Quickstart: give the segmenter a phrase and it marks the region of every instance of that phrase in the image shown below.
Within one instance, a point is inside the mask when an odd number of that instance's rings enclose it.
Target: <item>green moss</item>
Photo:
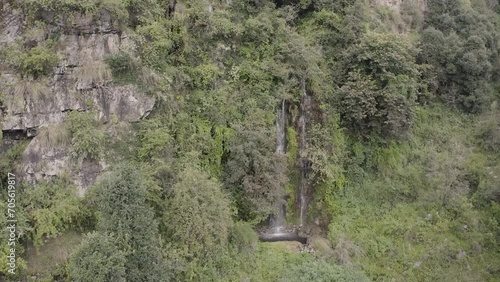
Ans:
[[[300,178],[299,171],[296,165],[298,153],[297,131],[293,127],[289,126],[286,130],[287,151],[288,165],[288,177],[289,181],[286,187],[286,194],[288,198],[287,205],[287,221],[292,224],[298,223],[298,218],[296,202],[297,200],[297,194]]]
[[[289,164],[294,164],[296,161],[298,154],[298,150],[297,133],[295,129],[293,127],[289,126],[288,128],[287,126],[286,136],[287,148],[287,152],[288,160]]]
[[[298,175],[296,172],[295,174],[290,172],[289,175],[289,182],[286,187],[286,194],[288,197],[286,211],[286,218],[289,224],[297,224],[299,221],[299,214],[297,208],[296,202],[297,202],[298,180]]]

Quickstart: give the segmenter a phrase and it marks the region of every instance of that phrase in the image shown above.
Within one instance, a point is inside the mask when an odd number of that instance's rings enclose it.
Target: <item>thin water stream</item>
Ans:
[[[299,139],[299,147],[297,163],[297,167],[300,172],[299,185],[298,190],[299,218],[300,226],[305,225],[306,217],[308,190],[309,185],[308,176],[311,167],[311,163],[307,157],[307,127],[310,122],[309,114],[311,109],[311,97],[308,93],[306,87],[305,78],[301,83],[301,92],[300,115],[298,119],[297,128]],[[269,242],[282,241],[298,241],[304,244],[308,238],[299,235],[298,230],[294,228],[290,228],[286,226],[286,203],[284,197],[277,206],[277,214],[271,216],[270,229],[267,233],[262,233],[259,237],[261,241]],[[276,113],[276,144],[275,153],[281,155],[286,154],[286,124],[287,120],[286,105],[285,99],[283,99]]]
[[[307,126],[309,122],[309,116],[311,105],[311,96],[308,94],[304,78],[301,83],[302,91],[302,97],[300,107],[300,114],[298,122],[299,136],[300,140],[299,145],[299,153],[298,166],[300,173],[299,186],[299,190],[300,222],[300,226],[304,226],[306,218],[307,202],[307,197],[309,185],[308,176],[311,165],[306,153],[307,147]]]

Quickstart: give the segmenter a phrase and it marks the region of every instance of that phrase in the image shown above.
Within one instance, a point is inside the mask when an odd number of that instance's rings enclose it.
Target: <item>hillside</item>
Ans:
[[[2,226],[10,227],[0,235],[0,281],[417,281],[500,281],[500,3],[492,0],[226,0],[7,0],[0,2],[0,113],[1,137],[0,158]]]

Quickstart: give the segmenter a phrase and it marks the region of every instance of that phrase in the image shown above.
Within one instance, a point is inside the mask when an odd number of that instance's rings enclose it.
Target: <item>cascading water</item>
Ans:
[[[279,154],[285,154],[286,152],[286,117],[285,106],[285,102],[284,98],[281,102],[281,106],[280,109],[278,109],[276,117],[276,128],[277,132],[276,145],[276,153]]]
[[[310,107],[311,99],[307,94],[305,87],[305,81],[302,81],[303,95],[301,107],[301,112],[299,120],[300,143],[299,152],[299,160],[298,164],[301,174],[299,190],[300,190],[300,220],[301,226],[304,222],[305,214],[307,203],[306,199],[308,183],[308,171],[310,168],[310,162],[306,157],[305,153],[306,143],[306,135],[307,113]],[[259,240],[265,242],[288,241],[297,241],[306,244],[307,238],[300,235],[298,231],[294,228],[290,229],[285,227],[286,217],[286,208],[284,197],[278,207],[278,213],[271,218],[270,232],[264,232],[259,234]],[[286,102],[282,99],[280,109],[278,109],[276,116],[276,128],[277,132],[275,153],[283,155],[286,154]]]
[[[285,108],[286,104],[284,98],[281,102],[281,107],[278,109],[276,117],[276,128],[277,132],[275,153],[283,155],[286,153],[286,113]],[[276,233],[281,233],[285,224],[286,214],[285,207],[284,203],[280,202],[278,208],[278,213],[273,219],[273,231]]]
[[[308,114],[310,112],[311,102],[311,98],[308,94],[306,87],[305,79],[303,79],[301,83],[302,91],[302,96],[300,108],[300,114],[298,122],[299,134],[300,138],[299,147],[299,152],[298,167],[300,171],[299,193],[300,221],[300,226],[303,226],[305,224],[305,220],[307,207],[307,194],[309,185],[308,180],[308,176],[311,164],[306,154],[307,144],[306,140],[307,132],[306,132],[308,120],[309,119]]]

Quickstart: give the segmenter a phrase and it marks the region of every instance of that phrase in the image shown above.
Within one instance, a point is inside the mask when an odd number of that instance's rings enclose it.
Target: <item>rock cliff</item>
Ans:
[[[58,61],[47,76],[35,78],[24,76],[4,62],[0,61],[0,119],[3,136],[2,151],[13,145],[20,139],[29,139],[30,141],[23,155],[23,160],[17,169],[26,181],[37,181],[44,178],[69,174],[81,191],[94,182],[97,176],[106,166],[103,161],[82,160],[78,163],[72,165],[69,157],[67,144],[52,148],[44,148],[46,142],[41,142],[37,132],[41,127],[57,126],[65,122],[67,114],[72,111],[87,111],[95,113],[101,123],[106,124],[113,118],[123,122],[134,123],[144,118],[152,111],[156,99],[147,95],[136,86],[113,83],[111,71],[104,60],[110,55],[120,51],[132,52],[133,46],[127,34],[119,29],[105,10],[93,16],[76,15],[69,21],[62,21],[54,13],[43,12],[36,16],[45,25],[28,39],[25,35],[29,29],[22,12],[13,8],[8,4],[4,4],[1,11],[0,36],[0,51],[16,41],[20,41],[33,47],[40,45],[43,41],[56,35],[55,43]]]

